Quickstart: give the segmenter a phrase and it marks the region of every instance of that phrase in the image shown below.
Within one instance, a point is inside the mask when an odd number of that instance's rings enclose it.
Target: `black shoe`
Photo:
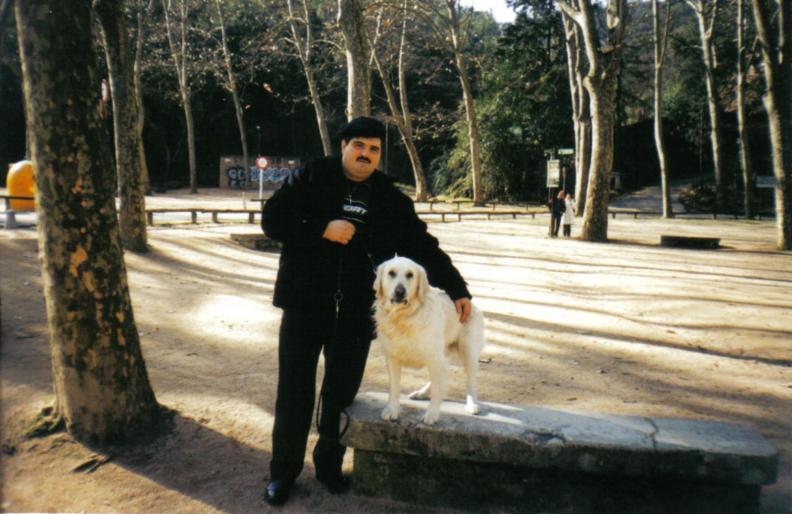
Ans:
[[[292,484],[291,482],[280,480],[271,480],[267,485],[264,494],[264,498],[267,503],[273,506],[278,506],[283,504],[288,500]]]
[[[345,476],[339,472],[338,474],[321,475],[317,473],[317,480],[324,485],[331,494],[342,494],[348,492],[351,486],[351,481],[349,477]]]

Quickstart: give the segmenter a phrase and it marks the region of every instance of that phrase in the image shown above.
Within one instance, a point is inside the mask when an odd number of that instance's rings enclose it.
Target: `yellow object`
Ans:
[[[11,165],[6,181],[8,196],[35,197],[35,185],[33,165],[31,161],[23,160]],[[16,212],[31,211],[35,210],[35,204],[34,200],[11,200],[9,205],[10,209]]]

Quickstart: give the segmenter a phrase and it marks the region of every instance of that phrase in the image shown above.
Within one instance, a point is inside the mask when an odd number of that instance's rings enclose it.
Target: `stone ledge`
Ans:
[[[547,504],[588,512],[585,504],[614,505],[626,500],[625,510],[639,512],[638,505],[656,505],[646,498],[674,495],[673,491],[686,490],[683,501],[696,506],[690,512],[727,512],[723,504],[710,508],[699,501],[723,502],[740,507],[733,512],[750,512],[758,502],[760,487],[774,482],[777,474],[777,453],[774,447],[757,432],[736,425],[707,421],[620,416],[571,410],[514,406],[483,402],[481,416],[466,415],[463,404],[445,401],[440,421],[430,427],[419,422],[427,403],[402,398],[402,415],[396,423],[379,419],[387,393],[361,393],[349,410],[350,423],[342,443],[355,449],[355,482],[358,492],[424,502],[439,495],[421,493],[422,484],[432,484],[431,490],[449,489],[445,502],[464,508],[481,500],[472,487],[459,487],[459,481],[450,477],[470,475],[499,477],[493,482],[475,481],[475,487],[498,492],[497,498],[527,508],[526,497],[541,491]],[[428,472],[439,467],[439,476],[412,476]],[[615,480],[620,487],[602,486]],[[406,498],[401,495],[404,488],[410,491]],[[672,511],[688,511],[677,505]],[[590,499],[581,491],[590,490]],[[466,497],[465,506],[457,503]]]

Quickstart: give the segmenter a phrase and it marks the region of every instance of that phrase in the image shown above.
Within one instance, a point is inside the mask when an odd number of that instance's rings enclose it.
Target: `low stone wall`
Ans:
[[[363,393],[350,408],[350,424],[342,442],[355,450],[353,484],[358,494],[386,497],[428,505],[447,506],[474,511],[613,513],[751,513],[758,509],[761,486],[775,482],[777,471],[777,450],[756,432],[738,425],[692,420],[628,417],[578,411],[484,403],[482,416],[467,415],[461,403],[444,402],[442,419],[430,427],[419,422],[427,403],[403,399],[401,420],[390,423],[379,418],[386,399],[386,393]]]

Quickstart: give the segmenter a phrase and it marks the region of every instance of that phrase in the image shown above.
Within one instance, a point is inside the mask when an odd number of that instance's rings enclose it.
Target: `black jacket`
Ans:
[[[342,203],[348,189],[348,181],[343,174],[340,155],[318,159],[291,173],[263,207],[262,227],[267,236],[283,243],[273,302],[278,308],[331,306],[341,270],[344,301],[369,306],[373,300],[373,284],[376,266],[397,254],[411,258],[426,268],[430,283],[446,291],[452,299],[471,297],[465,282],[446,254],[439,248],[437,239],[428,233],[426,224],[416,215],[412,201],[395,187],[391,179],[376,170],[368,180],[371,189],[366,230],[359,230],[348,245],[341,245],[322,238],[328,222],[342,218]]]

